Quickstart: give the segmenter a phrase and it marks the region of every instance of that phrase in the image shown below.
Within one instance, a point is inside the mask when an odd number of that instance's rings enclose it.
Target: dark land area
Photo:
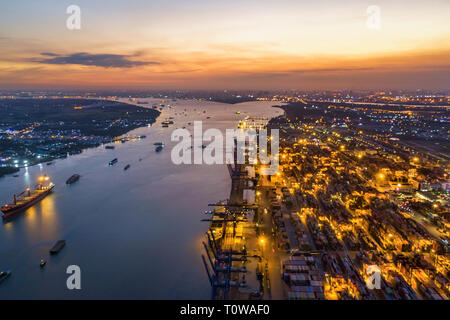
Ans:
[[[63,131],[66,130],[79,130],[82,135],[96,135],[113,137],[121,135],[144,124],[153,123],[160,113],[156,110],[149,109],[118,102],[84,99],[6,99],[0,101],[0,128],[6,128],[16,130],[22,130],[33,124],[39,124],[34,130],[38,131],[53,130]]]
[[[113,101],[85,99],[6,99],[0,100],[0,176],[17,171],[21,167],[49,161],[54,159],[67,157],[67,155],[81,153],[84,149],[98,146],[104,143],[108,143],[134,129],[154,123],[160,112],[155,110]]]

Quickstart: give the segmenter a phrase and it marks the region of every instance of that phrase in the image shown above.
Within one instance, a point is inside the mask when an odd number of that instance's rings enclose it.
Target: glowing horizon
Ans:
[[[67,17],[66,8],[73,3],[66,1],[44,1],[26,4],[3,1],[0,23],[0,88],[43,87],[100,88],[197,89],[324,89],[358,88],[427,89],[449,89],[450,83],[450,3],[446,1],[380,1],[376,2],[347,0],[336,3],[332,1],[233,1],[223,2],[198,0],[190,1],[171,0],[163,2],[133,0],[128,2],[78,1],[81,11],[81,30],[68,30],[65,25]],[[381,8],[381,29],[375,30],[366,27],[367,7],[374,4]]]

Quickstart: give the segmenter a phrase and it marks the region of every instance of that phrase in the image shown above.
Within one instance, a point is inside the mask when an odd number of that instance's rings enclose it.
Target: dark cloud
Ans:
[[[289,72],[294,73],[321,73],[338,72],[342,72],[361,71],[367,71],[372,70],[375,68],[370,68],[366,67],[368,68],[331,68],[311,69],[302,69],[292,70]]]
[[[71,55],[60,55],[53,53],[49,52],[45,52],[40,54],[51,58],[38,59],[33,61],[45,64],[54,64],[63,65],[70,64],[90,66],[95,66],[107,68],[130,68],[135,66],[152,65],[159,64],[159,62],[149,61],[142,61],[130,60],[131,56],[127,55],[109,54],[91,54],[83,52],[70,54]]]
[[[374,68],[356,68],[350,67],[348,68],[331,68],[309,69],[298,69],[282,71],[276,72],[277,71],[267,72],[243,72],[239,75],[246,77],[254,78],[283,77],[291,77],[296,75],[319,74],[326,73],[324,74],[339,73],[345,73],[359,71],[367,71],[374,70]]]
[[[42,52],[41,55],[54,57],[59,56],[58,54],[49,52]]]

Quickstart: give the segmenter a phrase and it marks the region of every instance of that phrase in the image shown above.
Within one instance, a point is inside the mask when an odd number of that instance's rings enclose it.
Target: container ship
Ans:
[[[12,216],[17,213],[21,212],[32,206],[47,196],[51,192],[55,185],[49,180],[51,179],[47,176],[43,176],[39,178],[39,183],[33,191],[29,186],[24,192],[18,195],[14,195],[14,202],[0,207],[3,214],[2,218],[6,219]]]

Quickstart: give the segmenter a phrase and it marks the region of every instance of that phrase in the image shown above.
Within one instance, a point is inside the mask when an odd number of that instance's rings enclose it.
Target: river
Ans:
[[[84,151],[80,154],[54,161],[50,166],[42,164],[20,170],[19,177],[7,176],[0,179],[0,204],[11,202],[14,193],[19,193],[30,185],[34,185],[40,175],[48,174],[56,186],[53,193],[36,205],[9,222],[0,224],[0,270],[11,270],[13,275],[0,284],[0,300],[7,299],[209,299],[211,291],[201,258],[202,250],[201,242],[208,227],[207,222],[201,222],[210,203],[225,199],[229,196],[231,181],[226,165],[176,165],[171,162],[170,150],[175,143],[169,140],[173,129],[185,126],[192,131],[191,121],[202,120],[204,128],[235,129],[239,120],[247,116],[277,116],[283,113],[282,109],[272,107],[277,102],[248,102],[234,105],[196,100],[167,100],[162,103],[174,105],[169,110],[166,106],[154,125],[133,130],[127,135],[147,135],[146,139],[115,144],[115,150],[109,150],[102,146]],[[68,290],[66,269],[71,264],[81,268],[81,290]],[[59,238],[67,241],[66,247],[57,255],[49,256],[49,250]],[[81,174],[80,181],[67,186],[64,181],[75,173]],[[164,129],[160,123],[167,117],[174,117],[174,125]],[[160,141],[167,145],[161,152],[156,153],[154,143]],[[137,99],[150,102],[146,107],[161,103],[160,99]],[[42,257],[48,261],[42,270],[38,264]],[[115,166],[107,166],[112,158],[119,158]],[[123,171],[127,163],[132,167]]]

